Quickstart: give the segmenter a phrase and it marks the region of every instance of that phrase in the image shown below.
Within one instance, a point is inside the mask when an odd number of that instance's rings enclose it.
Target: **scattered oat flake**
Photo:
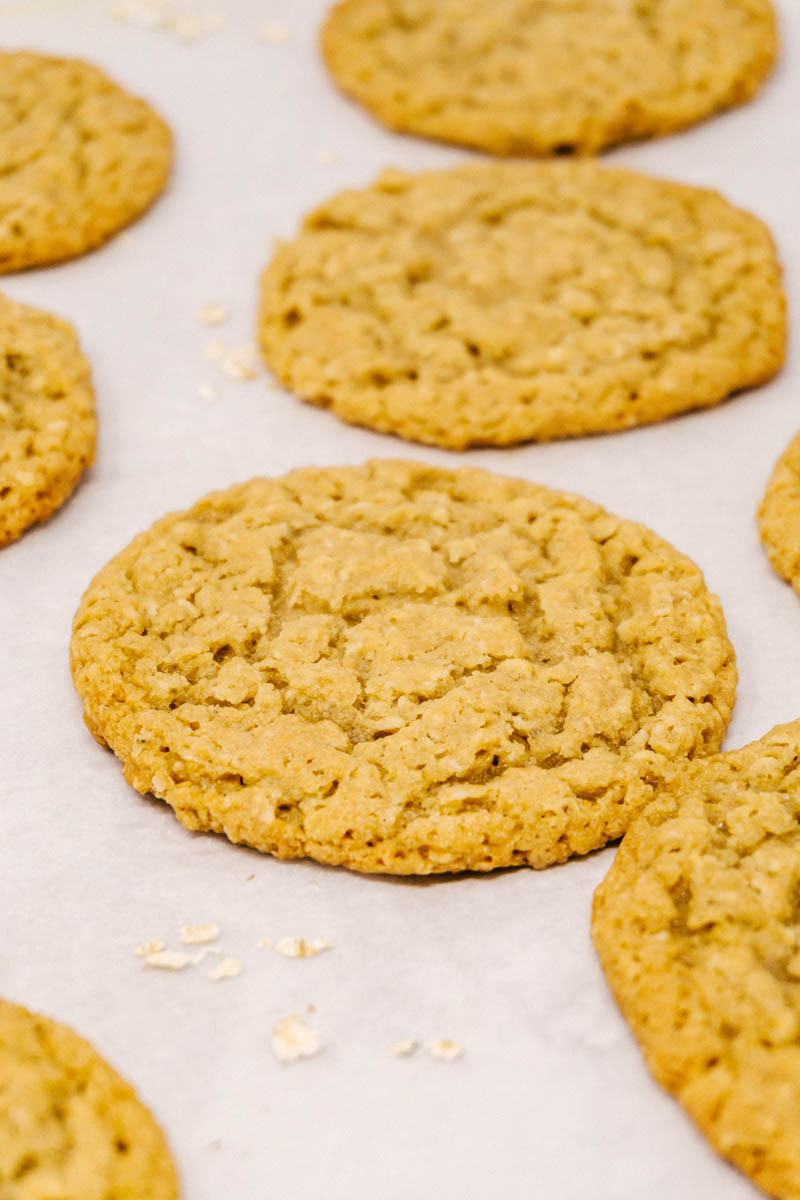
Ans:
[[[204,350],[204,358],[207,360],[218,360],[222,358],[225,353],[225,348],[220,339],[215,338],[208,342]]]
[[[279,940],[275,946],[276,952],[288,958],[305,958],[312,957],[332,947],[332,943],[326,938],[311,940],[300,937],[286,937]]]
[[[199,322],[207,326],[215,326],[223,324],[229,317],[230,313],[228,308],[223,305],[216,303],[208,303],[199,310],[196,315]]]
[[[202,924],[187,925],[180,928],[180,939],[182,944],[187,945],[200,945],[212,942],[218,939],[220,932],[218,925],[212,923]]]
[[[262,24],[258,32],[259,39],[266,44],[272,44],[272,45],[284,43],[290,39],[290,30],[286,25],[276,22]]]
[[[390,1044],[389,1049],[390,1054],[394,1057],[406,1057],[412,1054],[418,1046],[418,1042],[416,1038],[408,1038]]]
[[[318,1034],[307,1026],[295,1015],[290,1015],[277,1022],[273,1028],[272,1049],[277,1059],[282,1062],[287,1062],[316,1054],[321,1048],[321,1040]]]
[[[338,161],[338,155],[333,151],[329,149],[320,149],[317,154],[317,159],[320,165],[326,166],[335,165]]]
[[[229,378],[240,381],[255,379],[257,375],[257,353],[255,347],[250,344],[244,344],[230,350],[223,355],[220,362],[220,367],[223,373]]]
[[[119,22],[168,33],[183,41],[192,41],[220,30],[226,24],[226,16],[219,10],[209,10],[200,14],[190,3],[179,4],[174,0],[126,0],[112,8],[112,15]]]
[[[151,955],[159,952],[165,950],[165,943],[162,939],[154,938],[142,943],[135,948],[135,954],[140,957],[145,958]]]
[[[214,981],[219,981],[238,976],[242,971],[242,965],[240,961],[234,957],[230,956],[226,956],[215,966],[208,973],[208,978]]]
[[[452,1060],[458,1058],[463,1052],[463,1048],[460,1044],[449,1039],[440,1039],[426,1042],[425,1047],[431,1057],[442,1060]]]
[[[167,950],[159,950],[144,956],[144,966],[177,971],[185,968],[193,963],[192,957],[184,952]]]
[[[272,939],[268,937],[260,937],[257,942],[257,946],[264,949],[272,947],[273,943]]]
[[[219,392],[217,388],[210,384],[202,384],[198,386],[197,392],[200,399],[206,401],[216,401],[219,397]]]

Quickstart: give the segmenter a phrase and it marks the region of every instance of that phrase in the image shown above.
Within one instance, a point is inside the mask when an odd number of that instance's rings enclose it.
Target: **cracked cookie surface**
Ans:
[[[669,133],[752,96],[771,69],[777,50],[775,19],[770,0],[547,0],[346,0],[333,8],[323,29],[322,44],[327,64],[340,87],[393,129],[458,143],[498,154],[592,153],[622,141]]]
[[[777,463],[769,481],[758,514],[760,535],[771,563],[778,574],[792,585],[800,595],[800,433],[791,442]]]
[[[97,247],[145,211],[166,185],[172,156],[171,135],[164,121],[146,102],[127,93],[95,66],[79,60],[55,58],[25,51],[0,52],[0,273],[69,259]]]
[[[662,794],[629,828],[610,871],[594,897],[593,935],[608,981],[656,1079],[680,1101],[715,1147],[771,1195],[787,1200],[800,1198],[800,778],[800,720],[778,728],[749,746],[690,765],[678,786]]]
[[[187,828],[211,830],[284,858],[306,856],[364,871],[417,874],[528,863],[539,868],[594,849],[619,835],[674,763],[718,750],[733,706],[736,670],[720,607],[695,566],[653,533],[573,495],[471,469],[444,471],[409,462],[375,461],[360,467],[297,470],[280,479],[258,479],[208,496],[187,512],[169,515],[133,541],[91,582],[75,618],[71,650],[73,676],[91,732],[120,758],[128,782],[167,801]]]
[[[482,164],[417,174],[386,170],[371,187],[336,194],[307,217],[297,238],[281,246],[263,275],[259,327],[262,354],[278,378],[295,393],[351,422],[449,448],[548,439],[622,429],[719,403],[733,392],[765,381],[782,365],[785,343],[785,304],[774,244],[764,224],[716,194],[585,161],[541,164]]]
[[[0,1197],[4,1200],[177,1200],[179,1186],[162,1132],[130,1086],[82,1038],[63,1025],[0,998]]]
[[[30,526],[49,517],[67,499],[94,458],[96,423],[89,364],[82,353],[74,330],[66,321],[0,296],[0,547],[19,537]]]

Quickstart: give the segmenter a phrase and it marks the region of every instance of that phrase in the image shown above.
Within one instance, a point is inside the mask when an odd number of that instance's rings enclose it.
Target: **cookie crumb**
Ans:
[[[212,942],[218,939],[220,932],[218,925],[212,923],[202,924],[187,925],[180,928],[180,940],[183,945],[200,945]]]
[[[291,36],[289,28],[284,24],[277,22],[263,23],[258,32],[259,40],[266,44],[275,45],[287,42]]]
[[[304,958],[313,957],[332,947],[332,943],[326,938],[311,940],[300,937],[286,937],[279,940],[275,946],[276,952],[287,958]]]
[[[183,952],[163,949],[153,952],[144,957],[144,965],[148,967],[177,971],[184,969],[193,963],[191,956]]]
[[[197,393],[200,399],[207,401],[215,401],[219,399],[219,392],[217,388],[210,384],[202,384],[198,386]]]
[[[164,950],[167,944],[161,939],[155,938],[144,942],[135,947],[134,953],[138,956],[144,958]]]
[[[275,1056],[280,1062],[288,1062],[300,1058],[309,1057],[319,1052],[321,1048],[321,1040],[318,1034],[303,1023],[296,1015],[292,1014],[278,1021],[273,1028],[272,1049]]]
[[[425,1048],[432,1058],[443,1060],[454,1060],[461,1056],[463,1052],[463,1048],[460,1044],[449,1039],[438,1039],[429,1041],[425,1043]]]
[[[208,326],[217,326],[226,322],[230,315],[230,311],[226,306],[213,302],[205,305],[197,312],[196,316],[198,321],[202,324]]]
[[[256,348],[251,344],[243,344],[224,353],[220,363],[221,370],[228,378],[240,381],[252,380],[257,377],[257,357]]]
[[[219,981],[238,976],[242,971],[242,964],[237,958],[230,956],[226,956],[208,972],[208,978],[214,981]]]
[[[403,1057],[407,1057],[415,1051],[418,1045],[418,1040],[414,1037],[390,1043],[389,1051],[392,1056],[398,1058]]]

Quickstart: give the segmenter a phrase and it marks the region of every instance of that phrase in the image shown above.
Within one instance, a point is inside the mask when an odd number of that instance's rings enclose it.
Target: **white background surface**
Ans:
[[[307,463],[359,462],[371,455],[412,455],[448,465],[466,461],[580,492],[652,527],[697,561],[722,599],[740,665],[740,696],[726,745],[735,747],[800,714],[800,599],[771,573],[758,541],[753,515],[774,460],[800,425],[796,360],[773,384],[709,412],[624,434],[512,450],[452,455],[352,428],[296,401],[261,377],[249,383],[227,382],[201,352],[216,332],[229,344],[253,339],[257,279],[274,234],[290,235],[303,212],[334,189],[368,182],[382,165],[420,167],[458,162],[464,152],[387,133],[333,90],[316,55],[316,31],[326,0],[227,0],[227,28],[195,44],[111,21],[107,4],[26,0],[0,6],[0,43],[92,58],[159,107],[177,134],[177,163],[171,190],[130,235],[73,264],[5,279],[8,294],[71,318],[93,363],[100,422],[98,462],[72,501],[51,522],[0,553],[0,993],[65,1020],[85,1035],[135,1084],[165,1127],[182,1176],[185,1200],[367,1196],[573,1200],[745,1200],[755,1189],[715,1157],[677,1106],[653,1084],[607,990],[591,948],[588,923],[592,891],[612,861],[613,849],[539,874],[526,870],[427,882],[366,878],[309,863],[280,863],[212,837],[188,835],[164,805],[138,797],[85,730],[66,664],[70,620],[88,580],[131,536],[170,508],[187,506],[207,490]],[[720,190],[768,220],[776,235],[799,313],[800,5],[782,0],[784,54],[779,69],[756,102],[678,136],[616,151],[607,160]],[[212,984],[203,965],[177,975],[143,970],[132,948],[150,936],[175,942],[178,925],[218,921],[224,947],[245,963],[240,978]],[[308,1005],[326,1049],[316,1058],[281,1067],[268,1049],[273,1021]],[[467,1048],[458,1062],[390,1058],[388,1043],[409,1037],[453,1037]],[[290,961],[254,946],[259,936],[330,936],[335,948],[314,960]],[[212,299],[230,305],[233,318],[217,332],[198,325],[194,313]],[[255,35],[264,21],[284,21],[293,33],[286,45],[264,46]],[[218,401],[198,399],[204,381],[220,386]]]

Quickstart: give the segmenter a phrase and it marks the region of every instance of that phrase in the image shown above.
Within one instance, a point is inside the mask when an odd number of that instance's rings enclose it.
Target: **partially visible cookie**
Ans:
[[[78,60],[49,57],[26,51],[0,51],[0,273],[69,259],[97,247],[144,212],[163,189],[167,181],[172,155],[171,133],[162,119],[146,102],[129,94],[93,65]]]
[[[89,364],[82,353],[74,330],[66,321],[0,296],[0,547],[19,537],[28,527],[49,517],[72,493],[81,475],[94,458],[96,424]]]
[[[548,439],[622,429],[721,402],[736,390],[757,385],[780,368],[785,347],[785,305],[775,247],[764,224],[713,193],[583,161],[539,164],[476,164],[415,174],[387,170],[370,187],[336,194],[307,217],[297,238],[279,248],[262,279],[259,331],[264,360],[289,390],[351,422],[450,448]]]
[[[789,582],[800,594],[800,433],[791,442],[777,463],[770,479],[758,512],[759,530],[770,561],[778,574]]]
[[[591,153],[621,141],[669,133],[752,96],[772,67],[777,47],[775,16],[768,0],[523,0],[342,0],[330,13],[322,34],[323,53],[338,85],[391,128],[471,146],[497,154]]]
[[[4,1200],[178,1200],[178,1182],[165,1140],[155,1121],[131,1088],[86,1042],[67,1027],[0,998],[0,1194]]]
[[[306,856],[362,871],[411,874],[557,863],[619,837],[661,779],[689,760],[718,750],[734,703],[736,668],[720,607],[695,566],[656,535],[573,495],[471,469],[444,471],[416,463],[378,460],[359,467],[296,470],[281,479],[258,479],[206,497],[188,511],[167,516],[133,541],[90,584],[73,624],[72,671],[90,731],[120,758],[128,782],[167,801],[187,828],[211,830],[283,858]]]
[[[795,721],[740,749],[688,765],[672,792],[662,792],[627,833],[609,873],[595,895],[592,932],[608,981],[656,1079],[677,1097],[719,1152],[734,1163],[770,1195],[789,1200],[800,1196],[800,723]]]

